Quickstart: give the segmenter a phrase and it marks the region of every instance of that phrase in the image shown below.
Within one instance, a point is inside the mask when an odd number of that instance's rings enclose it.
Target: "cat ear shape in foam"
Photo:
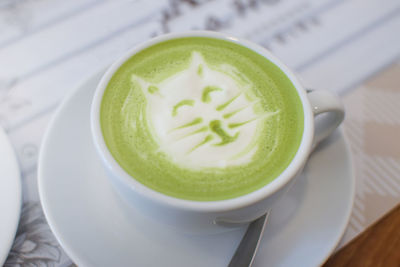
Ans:
[[[151,95],[154,96],[162,96],[159,89],[158,85],[150,83],[138,76],[134,74],[131,77],[131,83],[134,84],[138,84],[143,93],[147,96]]]
[[[205,74],[206,69],[208,69],[203,67],[207,65],[202,55],[198,52],[193,52],[191,56],[191,64],[190,69],[194,69],[199,77],[203,78]]]
[[[145,95],[147,96],[151,95],[156,96],[162,96],[161,91],[160,93],[159,85],[148,82],[140,77],[134,74],[131,77],[131,81],[133,84],[138,83],[139,86]],[[207,69],[203,67],[207,65],[206,64],[205,60],[199,52],[193,52],[191,56],[191,63],[188,69],[192,69],[197,71],[196,72],[200,77],[204,77],[204,73]]]

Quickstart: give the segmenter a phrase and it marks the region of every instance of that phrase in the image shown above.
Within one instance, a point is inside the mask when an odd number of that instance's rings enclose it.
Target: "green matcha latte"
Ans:
[[[228,199],[243,195],[256,190],[271,182],[289,165],[299,148],[303,132],[303,110],[301,101],[293,84],[279,68],[259,54],[235,43],[217,39],[198,37],[186,37],[162,42],[142,50],[128,59],[114,74],[107,85],[101,104],[100,115],[101,128],[106,145],[114,158],[126,172],[139,182],[154,190],[173,197],[190,200],[207,201]]]

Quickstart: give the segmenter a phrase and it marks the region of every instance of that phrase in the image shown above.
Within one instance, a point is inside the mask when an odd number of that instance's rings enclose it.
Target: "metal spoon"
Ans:
[[[269,214],[269,212],[261,217],[254,221],[249,224],[248,228],[236,250],[228,266],[229,267],[243,267],[248,266],[250,267],[253,263],[254,259],[266,226]]]

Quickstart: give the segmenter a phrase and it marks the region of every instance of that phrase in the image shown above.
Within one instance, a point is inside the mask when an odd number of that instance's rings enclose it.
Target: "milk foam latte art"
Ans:
[[[239,73],[235,67],[228,64],[220,65],[218,69],[214,70],[208,66],[199,52],[192,52],[191,62],[188,68],[175,74],[156,84],[150,83],[135,75],[132,76],[132,83],[138,83],[147,100],[147,119],[152,130],[153,136],[160,145],[160,150],[168,155],[173,162],[184,167],[198,169],[209,167],[224,167],[244,164],[249,162],[257,149],[258,144],[257,140],[262,137],[263,121],[279,113],[279,110],[272,111],[266,110],[259,104],[261,100],[252,91],[253,84],[244,76]],[[130,99],[133,92],[133,86],[122,108],[126,120],[125,128],[136,127],[129,114]]]
[[[206,201],[227,199],[246,194],[264,186],[275,178],[289,165],[301,142],[303,127],[303,115],[302,104],[292,83],[280,69],[263,57],[244,47],[227,41],[200,37],[188,37],[163,42],[149,47],[132,56],[113,75],[104,93],[100,113],[103,136],[109,150],[120,166],[136,180],[154,190],[170,196],[185,199]]]

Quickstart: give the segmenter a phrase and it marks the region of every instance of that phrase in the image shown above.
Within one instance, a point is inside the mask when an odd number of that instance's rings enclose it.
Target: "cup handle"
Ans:
[[[315,124],[313,144],[313,149],[323,140],[331,134],[340,124],[343,121],[345,113],[343,104],[337,94],[330,91],[322,90],[316,90],[308,89],[307,94],[314,116]]]

